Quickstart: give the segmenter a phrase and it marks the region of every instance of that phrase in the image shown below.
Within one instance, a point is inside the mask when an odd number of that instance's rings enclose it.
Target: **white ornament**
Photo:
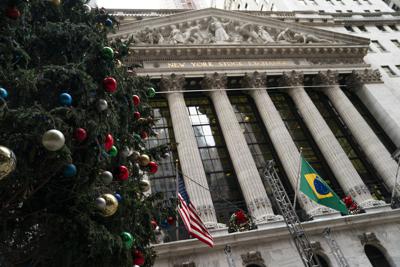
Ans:
[[[106,208],[106,204],[107,204],[105,199],[101,197],[98,197],[96,200],[96,207],[101,210],[104,210]]]
[[[103,183],[107,185],[111,183],[113,180],[113,175],[112,173],[108,171],[105,171],[100,174],[100,178]]]
[[[43,135],[42,139],[42,143],[45,148],[50,151],[55,151],[59,150],[64,146],[65,142],[65,138],[62,132],[55,129],[53,129],[48,131]]]
[[[105,100],[103,99],[99,99],[101,100],[98,100],[97,106],[99,111],[103,111],[107,110],[108,106],[108,102]]]

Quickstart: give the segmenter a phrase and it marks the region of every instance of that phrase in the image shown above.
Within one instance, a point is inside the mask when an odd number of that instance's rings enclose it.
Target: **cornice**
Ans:
[[[305,58],[309,59],[350,58],[358,58],[362,59],[368,52],[368,45],[345,45],[341,44],[317,45],[312,44],[306,45],[298,45],[266,44],[264,45],[201,45],[179,46],[166,45],[152,46],[134,46],[130,48],[131,55],[126,62],[135,62],[157,60],[191,60],[214,59],[272,59]]]

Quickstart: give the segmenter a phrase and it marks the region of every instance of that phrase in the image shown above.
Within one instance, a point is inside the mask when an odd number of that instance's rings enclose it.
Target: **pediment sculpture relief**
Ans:
[[[279,29],[271,27],[238,21],[213,17],[193,21],[154,28],[146,27],[142,30],[133,33],[132,37],[136,44],[180,45],[186,44],[241,44],[245,43],[250,44],[283,43],[289,44],[292,43],[300,43],[304,44],[311,43],[332,43],[333,41],[320,38],[312,34],[307,34],[302,32],[298,32],[288,28],[284,29]]]

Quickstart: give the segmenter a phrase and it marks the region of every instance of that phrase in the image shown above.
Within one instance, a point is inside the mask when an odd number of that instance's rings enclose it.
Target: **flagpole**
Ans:
[[[294,211],[296,210],[296,206],[297,196],[299,190],[300,180],[301,172],[302,156],[302,147],[300,147],[299,158],[298,172],[296,184],[294,199],[293,207]]]
[[[396,207],[396,202],[399,201],[395,198],[396,192],[396,187],[398,179],[398,177],[400,166],[400,149],[397,149],[392,155],[393,159],[398,161],[397,169],[396,172],[394,185],[392,191],[391,198],[391,202],[392,208]]]
[[[178,167],[179,161],[180,160],[176,159],[175,169],[176,173],[176,198],[177,202],[176,204],[178,203],[178,199],[179,185],[179,178]],[[176,240],[179,241],[179,215],[177,211],[176,212]]]

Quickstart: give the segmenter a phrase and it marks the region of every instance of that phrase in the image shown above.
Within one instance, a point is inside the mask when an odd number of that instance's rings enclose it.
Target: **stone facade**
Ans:
[[[272,195],[265,190],[254,159],[229,98],[228,80],[234,77],[241,86],[234,90],[241,90],[251,97],[292,188],[297,188],[299,150],[269,95],[269,90],[280,90],[286,92],[333,173],[345,194],[350,195],[366,210],[365,214],[350,216],[341,216],[329,209],[312,202],[303,195],[299,194],[299,204],[312,220],[303,223],[307,234],[312,242],[315,252],[326,260],[330,266],[339,266],[322,233],[328,226],[350,266],[372,266],[365,253],[363,245],[370,244],[379,248],[393,266],[400,265],[400,253],[398,249],[400,212],[375,199],[328,124],[313,103],[306,90],[316,90],[325,94],[338,112],[365,154],[366,160],[372,164],[389,191],[395,186],[390,177],[395,175],[396,163],[374,132],[346,96],[339,84],[350,88],[366,106],[395,144],[400,146],[400,101],[390,93],[380,78],[380,74],[363,61],[369,46],[369,39],[326,31],[307,26],[249,14],[212,9],[205,9],[178,13],[168,16],[124,23],[110,38],[133,38],[135,44],[130,48],[131,56],[126,63],[144,67],[135,69],[135,74],[143,76],[149,75],[158,85],[161,95],[167,99],[171,117],[182,173],[194,179],[196,183],[186,183],[187,189],[203,220],[215,238],[215,246],[212,250],[195,239],[154,245],[158,255],[156,266],[166,267],[179,266],[301,266],[301,261],[281,216],[274,211],[271,204]],[[217,220],[215,207],[208,186],[208,178],[205,172],[185,103],[185,94],[189,92],[187,82],[198,80],[196,91],[210,98],[248,211],[258,226],[258,230],[229,234],[226,227]],[[275,88],[266,88],[269,78],[276,82]]]

